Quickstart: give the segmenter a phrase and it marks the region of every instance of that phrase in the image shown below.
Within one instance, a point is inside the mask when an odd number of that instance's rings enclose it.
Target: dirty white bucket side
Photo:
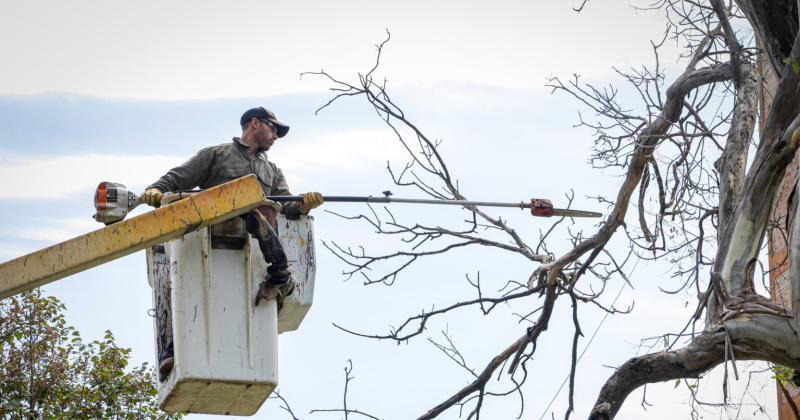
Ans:
[[[159,397],[164,411],[248,415],[255,413],[277,384],[277,307],[274,301],[262,301],[257,307],[253,304],[260,279],[252,277],[249,265],[251,252],[249,242],[245,243],[244,249],[212,249],[208,229],[204,228],[167,243],[172,283],[172,315],[173,319],[175,366],[166,381],[159,387]]]
[[[296,283],[296,287],[292,294],[285,298],[281,309],[278,315],[278,333],[297,330],[313,303],[316,263],[313,226],[313,216],[302,216],[297,220],[288,220],[280,213],[277,218],[277,232],[290,266],[291,271]],[[260,278],[266,278],[267,265],[264,261],[255,239],[250,238],[251,247],[250,256],[253,277]]]

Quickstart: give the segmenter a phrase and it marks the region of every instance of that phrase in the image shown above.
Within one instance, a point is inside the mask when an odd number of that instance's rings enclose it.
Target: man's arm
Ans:
[[[207,175],[213,163],[214,155],[212,148],[207,148],[199,151],[198,153],[183,164],[172,169],[158,180],[146,188],[157,188],[163,192],[170,191],[188,190],[200,185]]]
[[[200,184],[207,176],[213,162],[214,156],[212,148],[207,148],[201,150],[194,156],[181,165],[172,169],[158,180],[146,188],[143,197],[144,201],[149,205],[156,206],[160,203],[163,193],[168,191],[189,190]]]

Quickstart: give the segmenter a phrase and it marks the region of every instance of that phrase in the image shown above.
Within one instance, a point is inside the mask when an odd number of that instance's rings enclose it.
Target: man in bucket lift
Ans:
[[[281,169],[267,159],[266,153],[278,138],[285,137],[290,127],[280,122],[272,112],[262,107],[248,109],[240,118],[242,130],[241,138],[236,137],[229,143],[203,149],[185,163],[171,170],[145,190],[143,198],[146,203],[154,206],[160,204],[164,192],[187,190],[197,187],[205,189],[251,174],[256,174],[266,195],[291,195],[285,178]],[[259,211],[254,210],[243,215],[247,231],[257,239],[264,258],[269,263],[268,276],[258,293],[260,297],[286,296],[291,293],[294,285],[285,255],[273,228]],[[281,211],[288,219],[295,219],[323,203],[322,194],[315,192],[303,194],[303,201],[284,204]],[[167,337],[168,343],[164,343],[164,349],[159,356],[159,377],[162,382],[172,369],[174,363],[172,337]]]

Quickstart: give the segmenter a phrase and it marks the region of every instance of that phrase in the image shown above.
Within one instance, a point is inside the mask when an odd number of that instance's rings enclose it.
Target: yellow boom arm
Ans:
[[[193,230],[238,216],[262,204],[266,198],[255,175],[251,175],[208,189],[184,199],[138,216],[74,238],[4,263],[0,265],[0,300],[141,250],[153,245],[173,239]]]

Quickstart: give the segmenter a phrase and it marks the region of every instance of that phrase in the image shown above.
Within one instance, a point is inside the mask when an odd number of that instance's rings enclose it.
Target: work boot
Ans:
[[[284,282],[276,283],[272,282],[273,277],[269,277],[261,283],[256,298],[256,304],[257,306],[261,299],[267,300],[275,298],[278,304],[278,310],[282,309],[284,298],[292,294],[296,286],[296,282],[293,276],[289,275]]]
[[[159,381],[164,382],[171,372],[174,366],[174,348],[173,344],[170,338],[170,342],[167,344],[165,349],[160,353],[158,370],[159,374]]]
[[[167,378],[171,372],[174,366],[174,356],[170,356],[160,361],[158,371],[159,369],[159,381],[164,382]]]

